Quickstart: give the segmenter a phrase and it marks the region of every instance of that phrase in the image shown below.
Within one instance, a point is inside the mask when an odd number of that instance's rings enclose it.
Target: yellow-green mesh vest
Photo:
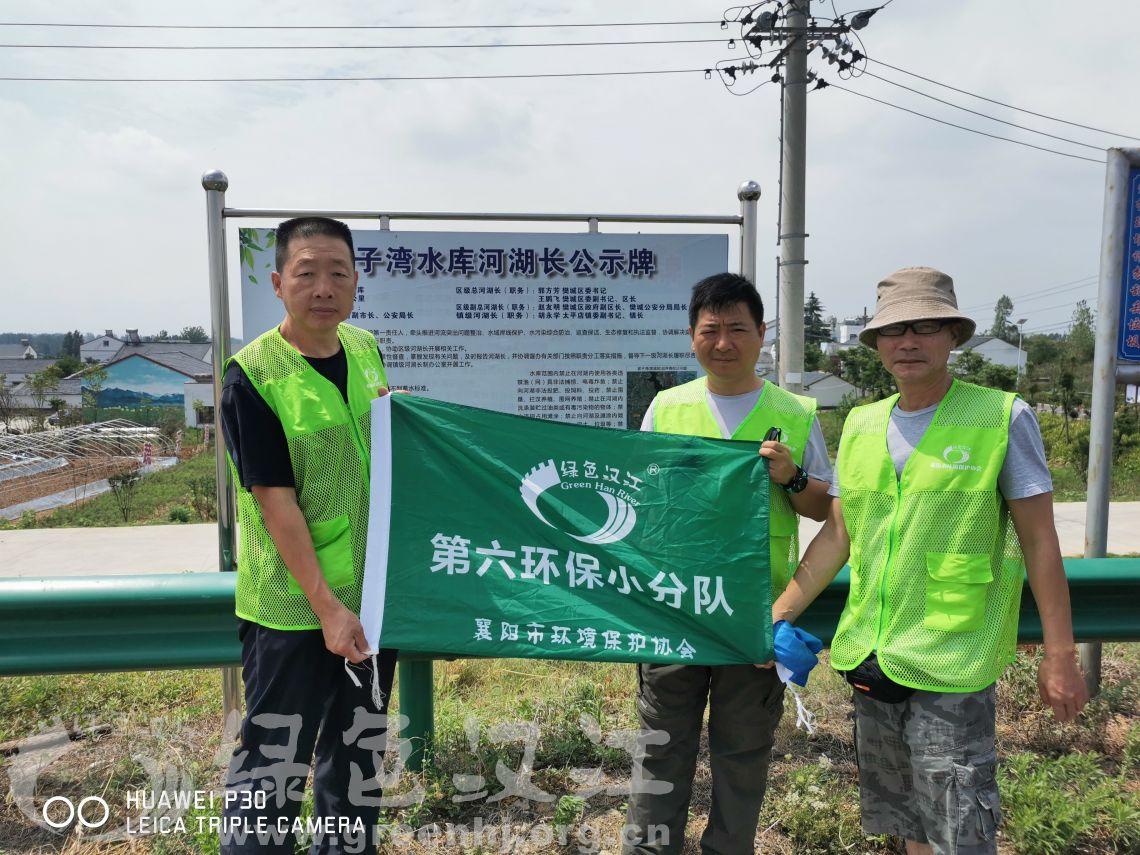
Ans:
[[[757,404],[730,438],[736,440],[762,441],[769,428],[776,426],[782,429],[782,441],[789,446],[795,462],[801,466],[816,410],[816,400],[788,392],[769,382],[764,382]],[[654,431],[717,438],[723,438],[706,398],[707,378],[702,377],[658,394],[653,405]],[[770,490],[770,546],[773,598],[777,597],[787,585],[799,559],[798,525],[799,521],[786,493],[780,486],[773,484]]]
[[[318,373],[276,328],[258,337],[233,357],[283,425],[297,488],[297,502],[308,524],[321,569],[334,595],[348,608],[358,613],[361,599],[368,516],[370,451],[370,406],[378,388],[387,384],[374,337],[366,331],[343,323],[337,331],[348,362],[348,405],[336,385]],[[321,626],[301,589],[287,569],[265,527],[259,505],[250,491],[238,488],[239,543],[235,610],[238,616],[276,629],[312,629]]]
[[[832,666],[843,671],[854,667],[874,649],[885,674],[897,682],[920,690],[964,692],[981,690],[994,682],[1014,656],[1024,564],[1008,507],[998,489],[998,478],[1006,455],[1011,410],[1015,395],[955,381],[939,405],[928,428],[897,479],[887,444],[887,425],[898,396],[851,410],[843,429],[838,460],[843,515],[850,537],[851,588],[831,649]]]

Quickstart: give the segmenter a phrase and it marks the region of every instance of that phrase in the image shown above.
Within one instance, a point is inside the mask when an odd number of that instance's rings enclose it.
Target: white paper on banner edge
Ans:
[[[376,398],[371,405],[371,447],[370,502],[360,619],[370,652],[378,651],[382,631],[385,602],[390,538],[392,498],[392,475],[391,394]]]

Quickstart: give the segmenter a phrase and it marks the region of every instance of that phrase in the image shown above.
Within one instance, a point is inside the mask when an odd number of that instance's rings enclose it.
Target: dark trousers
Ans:
[[[705,855],[739,855],[754,852],[754,838],[764,793],[774,733],[783,711],[783,686],[773,669],[759,669],[749,665],[716,666],[640,665],[639,674],[638,712],[642,729],[664,731],[669,740],[661,745],[645,739],[644,756],[635,759],[634,790],[629,805],[625,855],[662,855],[681,852],[707,699],[710,709],[708,729],[712,787],[708,824],[700,843]],[[664,794],[637,792],[639,782],[671,782],[672,790]]]
[[[311,853],[374,853],[373,830],[378,817],[381,792],[377,776],[381,769],[386,734],[385,715],[394,675],[396,651],[381,651],[376,661],[383,704],[378,708],[372,698],[373,673],[371,660],[352,667],[361,685],[358,689],[345,669],[345,660],[327,651],[321,630],[281,631],[243,621],[240,630],[246,713],[228,772],[220,850],[225,855],[244,853],[279,853],[293,855],[297,821],[313,756],[314,825]]]

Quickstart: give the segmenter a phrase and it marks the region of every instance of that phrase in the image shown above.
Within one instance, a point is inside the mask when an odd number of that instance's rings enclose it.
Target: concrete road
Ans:
[[[0,531],[0,578],[19,577],[113,575],[218,570],[217,524],[182,524],[126,527],[12,530]]]
[[[107,575],[200,571],[218,571],[217,527],[212,523],[107,528],[0,530],[0,578],[23,577]],[[1108,551],[1119,554],[1140,553],[1140,502],[1112,504],[1109,524]],[[1085,503],[1066,503],[1055,505],[1055,517],[1062,553],[1067,556],[1082,556],[1084,547]],[[805,519],[801,525],[801,541],[804,548],[821,524]]]
[[[1119,554],[1140,554],[1140,502],[1111,503],[1108,536],[1108,552]],[[1059,503],[1054,505],[1055,524],[1063,557],[1078,557],[1084,555],[1084,543],[1086,503]],[[800,529],[802,550],[822,525],[811,520],[802,519]]]

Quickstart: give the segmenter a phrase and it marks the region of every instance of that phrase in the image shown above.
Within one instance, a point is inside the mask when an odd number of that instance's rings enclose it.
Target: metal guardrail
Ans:
[[[0,676],[221,667],[241,664],[234,612],[234,573],[195,572],[191,573],[86,577],[20,578],[0,580]],[[1078,641],[1140,641],[1140,558],[1065,559],[1073,607],[1074,633]],[[407,767],[418,770],[433,730],[432,671],[432,654],[400,656],[400,710],[410,721],[403,734],[413,747]],[[849,576],[846,567],[797,623],[829,643],[848,593]],[[1032,643],[1042,641],[1040,618],[1028,587],[1021,604],[1019,642]]]
[[[233,610],[235,573],[194,572],[190,573],[85,577],[13,578],[0,580],[0,675],[13,675],[217,667],[241,664]],[[1140,640],[1140,558],[1064,559],[1073,603],[1074,632],[1078,640]],[[799,621],[799,625],[829,643],[847,595],[849,577],[846,567]],[[1040,619],[1028,585],[1022,600],[1019,641],[1029,643],[1041,641]]]

